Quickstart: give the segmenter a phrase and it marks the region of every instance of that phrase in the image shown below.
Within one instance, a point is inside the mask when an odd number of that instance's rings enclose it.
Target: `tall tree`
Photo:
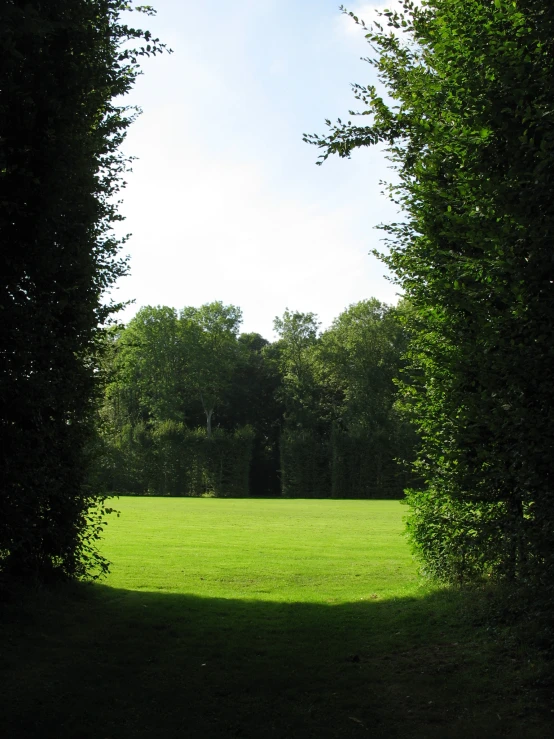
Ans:
[[[317,396],[317,384],[315,380],[315,349],[319,333],[320,322],[315,314],[292,311],[287,308],[282,317],[275,317],[274,328],[279,337],[279,367],[282,378],[282,394],[286,409],[286,417],[289,424],[299,428],[313,428],[318,409]]]
[[[330,328],[322,334],[318,347],[318,381],[327,388],[327,396],[333,403],[329,416],[333,424],[332,448],[333,460],[333,495],[337,497],[401,497],[410,479],[408,465],[413,459],[416,437],[409,425],[396,410],[397,390],[396,384],[403,366],[402,357],[406,347],[406,333],[399,321],[399,310],[385,305],[372,298],[352,305],[335,320]]]
[[[240,360],[235,369],[226,403],[218,418],[223,427],[230,430],[248,425],[254,430],[253,453],[250,471],[250,494],[257,496],[274,496],[280,494],[279,467],[279,439],[283,421],[284,407],[280,395],[281,378],[276,362],[272,360],[273,345],[257,333],[240,334],[238,341],[241,346]]]
[[[406,314],[413,336],[410,349],[411,381],[403,390],[424,441],[418,467],[427,484],[412,493],[411,534],[430,571],[444,578],[457,580],[486,573],[533,582],[552,596],[554,564],[554,345],[552,261],[551,243],[554,226],[552,167],[554,152],[554,6],[541,0],[429,0],[421,8],[405,0],[403,13],[385,12],[389,33],[377,27],[366,34],[377,56],[370,60],[393,103],[389,105],[375,88],[355,86],[355,94],[365,108],[367,126],[337,123],[326,137],[306,137],[330,155],[348,156],[355,148],[383,143],[395,163],[400,183],[391,192],[406,214],[405,222],[388,226],[390,252],[384,258],[407,294],[413,310]]]
[[[320,372],[323,381],[335,388],[342,396],[341,402],[336,404],[337,416],[348,428],[360,427],[377,430],[389,422],[396,391],[394,380],[398,378],[402,354],[406,347],[406,334],[400,324],[396,311],[374,299],[354,303],[336,319],[330,328],[322,334],[318,352]]]
[[[58,0],[51,2],[4,0],[0,9],[0,237],[2,246],[0,290],[0,567],[21,573],[80,575],[106,565],[93,549],[99,522],[96,496],[85,486],[85,450],[91,431],[91,412],[99,376],[95,369],[101,327],[116,306],[102,301],[107,290],[126,270],[126,263],[118,255],[121,244],[110,229],[118,218],[116,200],[127,161],[118,150],[133,116],[115,101],[130,90],[139,71],[138,56],[158,53],[161,47],[148,33],[128,27],[119,16],[130,7],[127,0]],[[133,52],[133,40],[146,45]]]
[[[200,306],[200,308],[190,307],[183,309],[180,318],[194,333],[194,345],[191,353],[190,370],[190,380],[201,403],[206,419],[207,436],[211,437],[212,427],[212,418],[216,407],[222,403],[231,385],[234,369],[240,361],[241,347],[238,341],[238,334],[242,320],[242,311],[234,305],[225,306],[220,300]]]
[[[117,414],[121,423],[177,421],[183,421],[189,404],[190,388],[186,382],[189,362],[184,328],[175,309],[165,306],[147,306],[140,309],[136,315],[119,334],[115,346],[112,380],[107,389],[107,398],[111,400],[112,406],[117,405]]]

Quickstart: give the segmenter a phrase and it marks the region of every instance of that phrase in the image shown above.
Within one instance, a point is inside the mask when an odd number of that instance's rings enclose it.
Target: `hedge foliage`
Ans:
[[[99,441],[94,483],[108,493],[116,492],[126,494],[173,496],[192,496],[213,495],[217,497],[246,497],[249,493],[249,475],[254,434],[251,428],[244,427],[233,432],[215,429],[209,438],[204,428],[188,429],[181,422],[165,421],[152,428],[139,424],[122,428],[116,439],[112,438],[109,443]]]
[[[413,479],[409,464],[396,457],[391,439],[382,434],[380,438],[361,431],[354,433],[335,426],[329,438],[318,436],[304,430],[294,431],[288,430],[280,437],[282,494],[286,497],[315,498],[374,499],[399,499],[404,497],[404,490]]]
[[[383,257],[412,307],[403,316],[411,338],[402,388],[403,403],[417,425],[422,442],[417,464],[423,484],[412,487],[409,531],[427,571],[449,582],[490,576],[529,585],[552,602],[554,594],[554,296],[552,244],[554,229],[553,167],[554,158],[554,4],[540,0],[427,0],[422,4],[401,0],[404,12],[383,12],[384,27],[363,28],[374,55],[370,60],[381,87],[354,85],[355,95],[362,108],[362,125],[338,121],[325,137],[306,137],[324,150],[323,159],[334,153],[346,158],[358,147],[384,145],[398,176],[390,194],[405,214],[399,222],[386,225],[388,251]]]
[[[107,566],[95,549],[104,509],[103,500],[86,484],[87,451],[91,437],[95,397],[99,389],[98,357],[105,320],[118,308],[104,298],[118,277],[126,272],[126,261],[119,256],[121,241],[112,233],[126,160],[119,148],[134,117],[118,102],[129,91],[139,73],[138,57],[160,52],[161,46],[148,32],[126,26],[120,15],[131,3],[121,0],[3,0],[0,10],[0,569],[38,578],[97,574]]]

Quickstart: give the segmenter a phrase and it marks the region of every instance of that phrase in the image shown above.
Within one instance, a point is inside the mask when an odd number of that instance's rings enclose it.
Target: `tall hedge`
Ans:
[[[94,549],[102,502],[86,484],[87,451],[91,435],[92,406],[98,385],[97,360],[100,326],[115,308],[102,300],[105,293],[126,270],[125,261],[118,258],[120,242],[112,235],[111,224],[118,219],[116,201],[126,163],[118,148],[132,119],[115,101],[130,90],[138,73],[137,55],[127,42],[143,38],[147,45],[142,54],[154,53],[160,48],[147,32],[131,29],[121,22],[120,12],[130,4],[121,0],[3,0],[0,9],[0,563],[0,569],[40,576],[93,574],[107,565]]]
[[[329,153],[348,157],[356,147],[385,145],[398,175],[392,194],[406,216],[388,227],[390,252],[383,257],[410,301],[412,311],[405,316],[411,335],[408,368],[401,392],[423,439],[417,466],[423,482],[410,495],[412,511],[409,525],[412,539],[428,571],[450,582],[487,576],[532,584],[541,597],[554,598],[554,297],[552,246],[554,215],[552,180],[554,153],[554,4],[540,0],[428,0],[421,6],[404,0],[405,14],[384,13],[385,28],[364,29],[374,52],[371,62],[386,93],[356,85],[354,90],[365,117],[360,125],[339,122],[325,137],[306,137]]]
[[[285,497],[317,498],[376,499],[399,499],[404,497],[404,492],[411,478],[409,467],[394,455],[402,450],[387,434],[371,434],[366,430],[348,431],[335,425],[329,438],[319,436],[304,430],[285,431],[281,438],[281,471],[282,493]]]
[[[403,497],[409,476],[406,467],[394,457],[395,447],[388,436],[381,434],[372,434],[362,431],[348,433],[339,428],[334,428],[331,439],[331,465],[332,479],[331,494],[332,498],[399,499]]]

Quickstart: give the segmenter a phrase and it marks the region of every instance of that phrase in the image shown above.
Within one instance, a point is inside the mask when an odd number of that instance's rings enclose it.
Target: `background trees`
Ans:
[[[220,302],[215,302],[198,307],[187,307],[181,313],[180,319],[184,332],[183,336],[190,355],[188,381],[200,401],[206,420],[207,436],[211,437],[213,413],[216,407],[221,404],[230,386],[235,369],[240,362],[241,349],[245,346],[237,341],[242,317],[241,309],[235,306],[225,306]]]
[[[54,3],[6,1],[0,11],[0,202],[0,241],[2,245],[0,347],[0,568],[18,572],[80,574],[105,565],[92,550],[98,522],[94,507],[98,499],[85,484],[86,448],[91,430],[92,406],[97,386],[96,358],[102,325],[116,306],[101,302],[106,290],[126,271],[125,261],[118,257],[120,243],[111,233],[111,224],[118,219],[116,200],[126,162],[117,150],[133,117],[113,100],[129,91],[138,73],[137,56],[157,53],[162,46],[147,33],[122,24],[120,13],[129,4],[120,0],[58,0]],[[128,41],[144,40],[145,47],[133,52]]]
[[[400,497],[411,478],[409,469],[416,443],[416,435],[406,420],[401,417],[395,407],[397,392],[396,381],[400,375],[407,343],[407,336],[399,321],[400,310],[381,304],[376,298],[352,305],[335,320],[330,329],[323,333],[318,352],[320,381],[327,389],[328,397],[333,398],[329,416],[333,423],[332,442],[332,493],[334,497]]]
[[[253,431],[248,426],[248,419],[212,430],[214,413],[219,422],[219,409],[226,409],[228,419],[233,417],[231,387],[247,362],[248,346],[237,337],[242,315],[239,308],[215,302],[196,308],[188,307],[179,312],[164,306],[142,308],[126,327],[111,336],[110,378],[99,418],[99,434],[104,450],[96,470],[96,478],[107,491],[185,495],[197,495],[207,492],[229,495],[247,495]]]
[[[321,335],[317,315],[288,311],[274,322],[281,338],[272,344],[257,334],[239,334],[240,309],[218,302],[179,311],[166,307],[143,307],[125,328],[110,333],[110,379],[99,419],[99,435],[104,451],[96,476],[107,491],[183,495],[214,493],[221,495],[285,495],[299,497],[401,497],[407,480],[406,469],[398,461],[413,457],[414,435],[395,410],[395,383],[407,339],[394,310],[373,299],[351,306]]]
[[[326,137],[306,137],[324,149],[323,159],[333,153],[347,157],[354,148],[384,142],[395,164],[400,183],[391,192],[405,212],[405,223],[387,225],[390,251],[384,258],[405,291],[413,310],[404,315],[411,334],[409,380],[402,390],[424,443],[417,464],[426,484],[412,493],[411,535],[430,572],[455,581],[485,573],[541,584],[550,592],[554,565],[553,468],[553,330],[552,235],[554,220],[551,177],[554,146],[552,104],[554,7],[537,0],[430,0],[421,9],[405,1],[405,14],[385,13],[390,32],[375,28],[366,35],[377,56],[370,60],[394,105],[389,105],[375,88],[353,88],[368,117],[369,125],[337,124]]]
[[[278,346],[278,365],[282,380],[282,397],[285,403],[285,417],[289,425],[293,428],[315,430],[319,414],[318,387],[315,377],[316,371],[316,349],[320,325],[315,314],[291,311],[287,308],[282,317],[277,317],[274,322],[274,328],[280,339]]]
[[[277,362],[278,351],[276,347],[257,333],[239,334],[238,341],[241,347],[239,364],[235,366],[233,376],[230,383],[227,403],[218,415],[220,425],[227,430],[249,425],[254,431],[252,456],[250,467],[249,494],[257,496],[274,496],[280,494],[281,487],[280,476],[279,445],[284,409],[280,388],[282,381]]]
[[[320,497],[402,497],[409,475],[402,462],[413,457],[415,435],[395,411],[396,390],[395,381],[401,369],[406,337],[397,317],[397,311],[373,299],[352,305],[337,318],[329,329],[317,336],[317,318],[312,314],[287,313],[275,325],[280,331],[280,363],[283,380],[282,392],[286,408],[281,447],[281,469],[284,493],[288,495]]]

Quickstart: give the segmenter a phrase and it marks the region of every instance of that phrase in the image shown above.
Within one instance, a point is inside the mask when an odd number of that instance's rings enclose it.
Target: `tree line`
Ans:
[[[104,368],[109,378],[98,416],[97,459],[92,478],[106,492],[167,495],[283,495],[298,497],[401,497],[409,475],[408,463],[413,457],[414,433],[395,408],[396,384],[407,339],[398,317],[399,310],[373,299],[352,305],[323,333],[315,314],[288,311],[274,321],[278,340],[270,342],[257,333],[240,333],[242,314],[238,307],[217,302],[179,310],[165,306],[141,308],[128,325],[111,330]]]

